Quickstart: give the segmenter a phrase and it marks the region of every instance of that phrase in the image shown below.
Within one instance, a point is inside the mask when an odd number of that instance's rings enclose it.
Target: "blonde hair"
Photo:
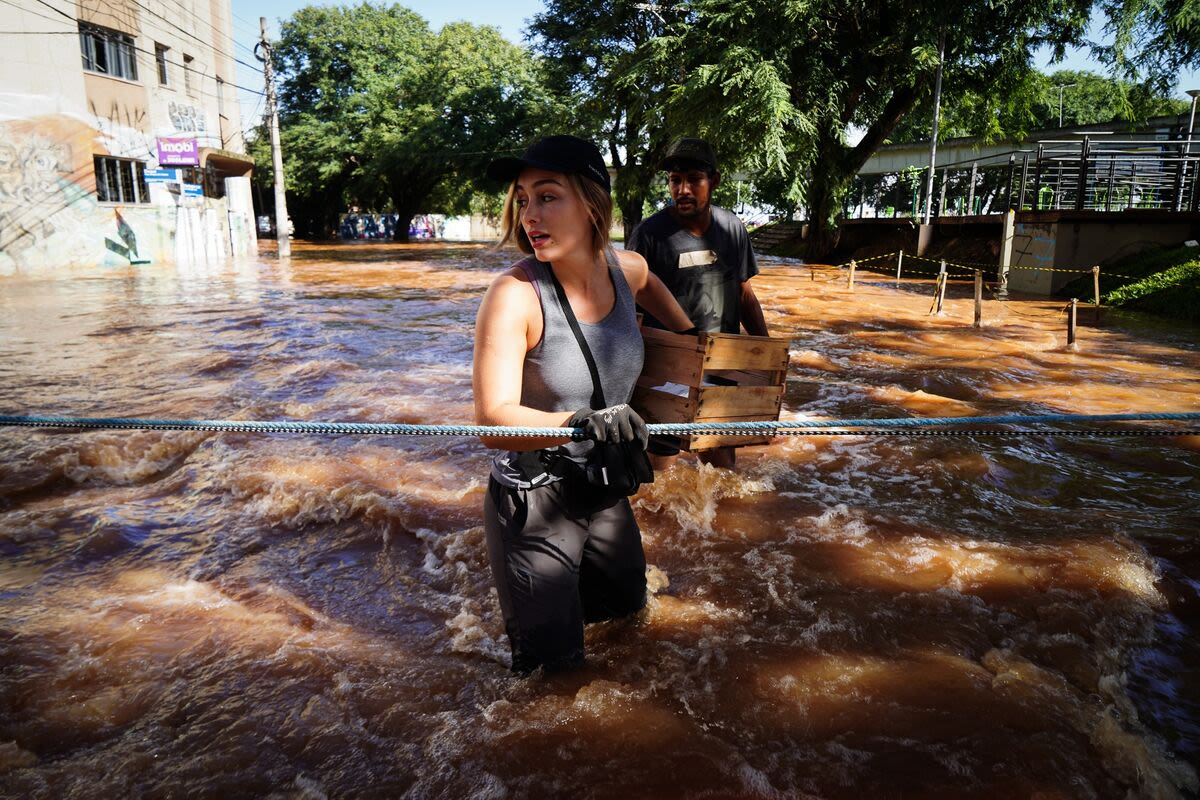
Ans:
[[[564,173],[570,186],[587,211],[591,228],[593,249],[595,253],[603,253],[609,245],[609,234],[612,224],[613,203],[610,193],[596,182],[573,173]],[[517,202],[517,183],[515,178],[508,190],[501,217],[502,235],[497,247],[515,243],[518,249],[525,254],[532,254],[533,250],[521,222],[522,208]]]

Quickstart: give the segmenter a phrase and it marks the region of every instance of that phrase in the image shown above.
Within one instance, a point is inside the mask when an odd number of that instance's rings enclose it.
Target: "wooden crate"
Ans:
[[[766,337],[711,333],[689,336],[643,327],[645,358],[643,370],[634,391],[631,405],[650,423],[763,421],[778,420],[781,409],[788,361],[788,340]],[[766,436],[696,435],[683,437],[683,449],[694,451],[726,446],[764,445],[770,439]],[[686,387],[686,395],[656,389],[667,382]],[[737,385],[708,385],[713,377],[717,382],[732,381]]]

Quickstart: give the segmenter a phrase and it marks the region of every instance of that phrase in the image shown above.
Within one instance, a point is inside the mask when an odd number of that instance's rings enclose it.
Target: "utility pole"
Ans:
[[[945,36],[943,31],[939,36],[939,53],[935,84],[933,121],[930,152],[930,163],[926,186],[926,200],[922,224],[929,225],[931,221],[932,198],[936,163],[936,153],[939,123],[940,119],[940,101],[944,55]]]
[[[279,129],[271,46],[267,34],[267,17],[260,17],[261,40],[256,47],[255,56],[263,63],[266,87],[266,111],[270,133],[274,179],[277,255],[281,259],[290,257],[290,225],[287,212],[283,162],[280,144]]]

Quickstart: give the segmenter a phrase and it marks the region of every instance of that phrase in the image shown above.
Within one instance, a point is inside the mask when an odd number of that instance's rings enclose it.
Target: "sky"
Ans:
[[[238,65],[239,96],[241,101],[243,129],[249,130],[255,126],[263,111],[263,76],[251,51],[259,36],[259,17],[267,17],[269,35],[277,37],[280,19],[288,17],[296,10],[307,5],[320,4],[301,0],[232,0],[235,45],[234,53],[243,64]],[[528,20],[545,8],[541,0],[410,0],[401,3],[424,17],[435,30],[447,23],[463,20],[478,24],[496,26],[509,41],[524,45],[523,34]],[[1059,69],[1086,70],[1104,74],[1104,66],[1092,61],[1085,49],[1068,52],[1063,62],[1051,65],[1049,51],[1043,51],[1035,55],[1035,62],[1040,69],[1051,72]],[[1200,71],[1186,71],[1178,77],[1174,94],[1181,99],[1189,99],[1185,93],[1188,88],[1200,88]],[[1092,39],[1102,38],[1103,21],[1094,17],[1089,35]]]
[[[425,18],[435,30],[450,22],[463,21],[496,27],[510,41],[522,45],[526,21],[544,9],[542,0],[399,0],[401,4]],[[260,17],[266,17],[270,37],[278,36],[279,22],[300,8],[311,5],[338,5],[337,3],[309,2],[305,0],[232,0],[232,7],[235,45],[234,53],[240,61],[257,66],[252,50],[260,35]],[[243,129],[254,128],[263,111],[262,95],[240,90]],[[262,92],[264,80],[261,70],[238,64],[238,86]]]

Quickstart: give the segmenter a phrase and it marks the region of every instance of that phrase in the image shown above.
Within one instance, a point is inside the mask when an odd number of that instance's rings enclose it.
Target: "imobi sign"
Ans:
[[[197,139],[193,137],[173,137],[169,138],[159,137],[157,141],[158,162],[160,166],[195,166],[199,164]]]

